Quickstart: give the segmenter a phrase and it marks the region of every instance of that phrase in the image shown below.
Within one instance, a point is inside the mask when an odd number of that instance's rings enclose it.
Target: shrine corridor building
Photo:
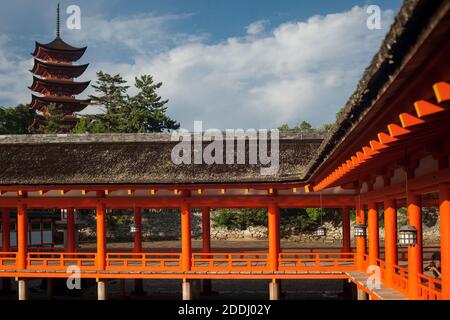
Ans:
[[[106,299],[108,279],[135,279],[138,286],[146,279],[180,279],[184,299],[192,299],[198,280],[225,279],[259,279],[268,281],[270,299],[279,299],[281,282],[293,279],[343,279],[357,285],[359,299],[450,299],[450,63],[450,1],[406,0],[378,52],[367,69],[332,130],[323,138],[315,135],[288,133],[280,135],[280,170],[275,176],[260,176],[260,165],[174,165],[170,157],[174,143],[167,134],[32,135],[0,136],[0,206],[2,213],[2,249],[0,253],[0,278],[18,280],[18,298],[26,300],[28,279],[68,278],[67,269],[72,264],[80,268],[82,278],[97,279],[99,299]],[[290,250],[280,246],[280,208],[338,208],[342,210],[343,234],[342,250]],[[268,208],[268,250],[256,252],[215,251],[210,242],[210,208]],[[181,250],[148,251],[142,247],[141,228],[142,210],[150,208],[179,208],[181,223]],[[64,250],[36,250],[27,242],[28,212],[35,209],[67,209],[67,236]],[[439,207],[440,228],[441,279],[424,275],[423,265],[424,253],[422,242],[422,207]],[[107,249],[105,224],[108,209],[133,208],[136,226],[133,251]],[[80,209],[94,209],[96,213],[96,249],[80,251],[75,244],[75,212]],[[60,85],[63,80],[35,80],[33,88],[49,91],[52,100],[56,100],[52,92],[62,90],[64,96],[79,92],[85,85]],[[203,217],[203,247],[195,251],[191,244],[191,213],[192,209],[201,209]],[[374,288],[367,284],[368,266],[378,266],[381,273],[381,288]],[[9,244],[9,220],[11,211],[17,211],[17,247]],[[409,228],[400,230],[397,226],[397,208],[407,207]],[[35,56],[40,57],[63,45],[57,38],[53,45],[38,46]],[[379,240],[378,208],[383,208],[385,239],[383,248]],[[50,61],[38,61],[33,69],[37,74],[56,67]],[[355,210],[357,226],[351,231],[350,210]],[[79,68],[59,65],[63,69],[80,74]],[[50,97],[32,100],[36,108]],[[356,242],[356,250],[351,247],[352,232]],[[399,250],[399,240],[408,248]],[[70,106],[81,102],[72,99]]]

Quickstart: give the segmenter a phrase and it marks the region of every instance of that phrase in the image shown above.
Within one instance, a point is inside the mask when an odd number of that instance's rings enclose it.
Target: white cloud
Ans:
[[[334,120],[335,114],[344,104],[354,89],[364,70],[379,47],[393,17],[393,11],[383,12],[383,30],[367,30],[366,25],[367,15],[364,8],[355,7],[350,11],[322,16],[314,16],[306,21],[285,23],[272,30],[265,30],[265,23],[258,21],[248,26],[246,36],[230,38],[222,42],[210,44],[201,39],[192,38],[188,35],[171,34],[172,46],[165,47],[163,51],[153,51],[153,39],[161,39],[161,34],[169,34],[165,27],[153,28],[171,18],[143,17],[113,20],[96,24],[96,32],[86,32],[93,26],[84,25],[87,39],[121,46],[132,50],[131,62],[118,64],[107,61],[98,61],[91,64],[85,78],[95,79],[94,71],[101,70],[110,73],[119,73],[132,82],[135,75],[150,74],[158,81],[165,82],[159,93],[169,100],[169,114],[187,128],[191,128],[194,120],[204,120],[204,127],[231,128],[241,127],[267,128],[276,127],[285,122],[293,125],[304,119],[317,126]],[[0,62],[4,52],[0,42]],[[121,22],[111,27],[111,21]],[[89,50],[102,50],[100,46]],[[152,34],[157,29],[160,34]],[[136,28],[143,31],[136,33]]]
[[[293,124],[303,120],[309,121],[316,125],[334,121],[336,112],[342,107],[354,89],[364,70],[379,47],[393,15],[391,11],[384,12],[383,19],[385,23],[383,30],[367,30],[366,25],[367,16],[364,8],[356,7],[347,12],[312,17],[305,22],[291,22],[280,25],[267,36],[255,38],[251,37],[231,38],[216,44],[192,43],[180,46],[152,57],[138,57],[123,75],[129,78],[133,75],[147,73],[154,75],[156,79],[165,82],[160,92],[170,100],[169,111],[172,116],[181,121],[184,127],[191,128],[194,120],[202,120],[210,127],[226,128],[245,127],[276,127],[285,122]]]
[[[246,29],[248,35],[257,35],[262,33],[265,29],[267,22],[266,20],[260,20],[256,21],[247,26]]]
[[[10,39],[5,35],[0,35],[0,101],[5,101],[6,104],[28,103],[31,98],[27,86],[31,84],[31,74],[29,70],[32,66],[32,59],[24,59],[14,54],[14,49],[10,43]]]
[[[172,31],[172,26],[182,20],[189,18],[191,15],[186,14],[157,16],[150,14],[142,14],[134,16],[120,17],[110,19],[100,16],[83,16],[81,29],[73,32],[67,32],[68,36],[73,38],[75,41],[84,43],[93,48],[97,48],[105,45],[123,46],[141,54],[153,54],[177,45],[203,40],[207,35],[191,35]]]

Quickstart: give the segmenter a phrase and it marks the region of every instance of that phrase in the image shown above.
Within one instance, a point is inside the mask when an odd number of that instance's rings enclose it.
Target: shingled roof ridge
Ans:
[[[122,142],[126,143],[135,142],[171,142],[171,133],[166,132],[162,133],[119,133],[79,134],[37,134],[15,135],[0,135],[0,144],[34,144],[57,143],[66,143],[70,144],[79,143],[109,143]],[[280,140],[323,140],[323,134],[321,133],[302,131],[292,131],[290,132],[280,132]]]

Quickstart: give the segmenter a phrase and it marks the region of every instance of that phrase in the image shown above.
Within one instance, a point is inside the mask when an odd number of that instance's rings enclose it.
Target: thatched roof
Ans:
[[[344,143],[358,125],[368,114],[382,92],[396,80],[394,76],[403,65],[413,49],[420,45],[421,37],[435,28],[438,21],[437,17],[442,18],[449,6],[448,0],[405,0],[396,17],[378,52],[374,56],[370,64],[366,69],[354,92],[345,105],[340,116],[333,127],[328,133],[324,141],[307,167],[306,179],[312,177],[340,145]],[[414,68],[420,64],[416,59]],[[448,41],[448,38],[441,41]]]
[[[171,142],[169,134],[122,134],[70,135],[22,135],[0,136],[0,185],[77,185],[122,184],[178,184],[217,183],[276,182],[298,180],[302,178],[305,166],[310,160],[313,153],[320,145],[322,138],[319,134],[297,133],[280,134],[280,169],[276,175],[263,176],[260,171],[261,165],[222,165],[218,164],[210,165],[205,164],[175,165],[171,160],[171,152],[177,142]]]

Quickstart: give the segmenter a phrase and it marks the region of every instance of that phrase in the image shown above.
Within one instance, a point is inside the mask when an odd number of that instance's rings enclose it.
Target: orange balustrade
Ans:
[[[264,253],[249,253],[251,254],[243,253],[194,253],[192,257],[192,271],[248,271],[250,272],[255,271],[269,271],[268,254]]]
[[[397,265],[393,265],[392,283],[392,287],[398,290],[403,293],[403,294],[408,295],[408,269]]]
[[[28,266],[27,264],[27,269],[34,270],[60,270],[65,271],[70,266],[76,266],[80,268],[80,270],[96,270],[96,253],[74,253],[40,252],[29,252],[27,256]]]
[[[16,267],[17,254],[14,252],[0,252],[0,269],[4,270],[8,270],[15,269]]]
[[[418,283],[419,291],[419,298],[423,300],[440,300],[442,297],[441,291],[442,285],[441,280],[435,279],[425,275],[421,274],[420,273],[418,277],[419,279],[419,285]]]
[[[156,271],[160,271],[164,272],[169,271],[177,271],[181,270],[181,254],[177,253],[108,253],[106,259],[106,270],[110,270],[131,271],[135,270]]]
[[[341,271],[354,270],[356,269],[355,260],[355,253],[350,253],[322,252],[320,253],[280,253],[279,260],[280,266],[279,270],[284,271],[335,271]]]
[[[328,252],[281,252],[278,258],[280,271],[308,271],[329,272],[358,270],[355,261],[355,253],[346,253],[332,251]],[[226,272],[252,272],[271,271],[267,253],[193,253],[191,270],[195,272],[221,271]],[[182,271],[181,253],[168,252],[164,253],[137,253],[129,252],[115,253],[109,252],[106,256],[106,265],[105,270],[111,270],[127,272],[132,271],[146,271],[165,272]],[[69,266],[78,266],[81,271],[93,271],[97,269],[95,252],[81,252],[71,253],[51,251],[47,252],[27,252],[27,269],[35,271],[52,270],[66,272]],[[442,300],[442,281],[419,273],[417,286],[419,290],[418,298],[425,300]],[[394,264],[391,287],[407,295],[409,285],[407,268]],[[17,252],[0,252],[0,270],[17,270]],[[385,284],[386,272],[385,261],[377,258],[376,265],[380,267],[381,279]],[[369,255],[364,253],[363,257],[365,269],[369,264]]]

